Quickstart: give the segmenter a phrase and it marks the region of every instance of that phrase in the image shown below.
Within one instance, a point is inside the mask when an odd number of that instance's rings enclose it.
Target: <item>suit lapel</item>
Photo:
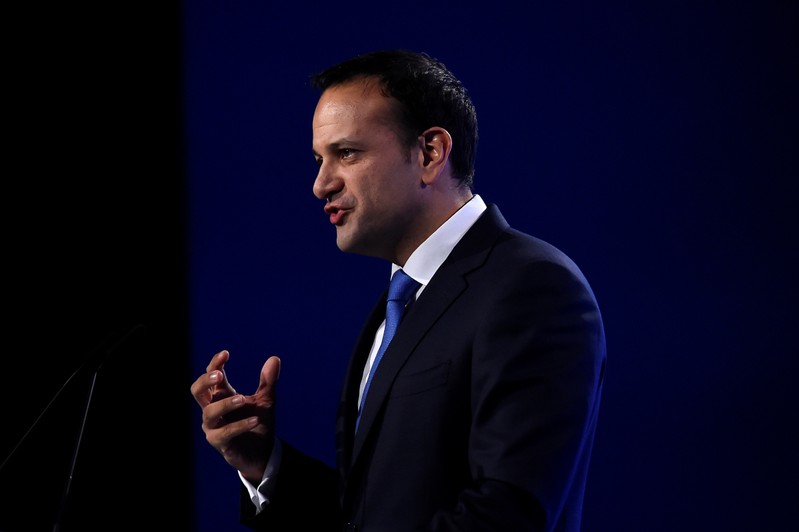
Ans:
[[[492,205],[464,236],[433,277],[418,299],[411,307],[404,318],[374,375],[363,410],[358,431],[350,447],[349,440],[354,430],[354,419],[356,415],[358,388],[366,358],[373,339],[374,332],[384,316],[385,293],[369,318],[370,325],[360,339],[349,370],[345,390],[345,422],[341,429],[348,433],[343,450],[352,448],[352,454],[346,457],[347,467],[351,455],[354,464],[400,370],[417,345],[441,315],[468,287],[466,275],[483,264],[498,237],[508,226],[496,207]]]
[[[353,457],[356,458],[369,432],[372,428],[376,417],[390,390],[392,384],[397,374],[418,343],[449,305],[465,289],[465,284],[461,276],[451,276],[434,285],[432,280],[420,297],[411,307],[401,323],[391,343],[384,354],[371,383],[369,393],[363,406],[358,432],[355,436],[353,453]]]
[[[359,389],[364,369],[374,338],[377,329],[385,317],[385,311],[388,291],[387,287],[370,313],[362,329],[354,347],[345,376],[338,409],[336,430],[337,438],[337,462],[342,475],[346,478],[350,467],[354,442],[354,436],[357,414]]]

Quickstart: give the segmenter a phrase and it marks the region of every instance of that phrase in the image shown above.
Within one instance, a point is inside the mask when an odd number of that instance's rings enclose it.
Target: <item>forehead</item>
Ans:
[[[314,137],[321,136],[351,134],[364,128],[390,128],[394,122],[394,100],[384,95],[376,82],[372,80],[358,80],[329,88],[321,94],[315,110],[313,120],[313,127]]]

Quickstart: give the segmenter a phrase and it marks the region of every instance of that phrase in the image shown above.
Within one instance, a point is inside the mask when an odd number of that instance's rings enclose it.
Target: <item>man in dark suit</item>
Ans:
[[[384,532],[439,531],[578,531],[606,361],[603,324],[595,297],[579,268],[557,248],[510,227],[496,207],[472,192],[477,131],[476,113],[466,90],[444,65],[424,54],[386,50],[354,58],[318,74],[312,80],[321,93],[313,119],[313,149],[319,168],[313,190],[335,228],[340,250],[384,259],[419,283],[383,359],[376,355],[385,331],[386,293],[376,304],[353,351],[341,393],[337,427],[337,471],[276,437],[273,409],[280,359],[272,356],[263,365],[258,389],[252,396],[237,393],[224,375],[231,354],[219,351],[191,389],[203,412],[203,429],[208,440],[239,473],[242,480],[242,522],[254,529],[276,532],[290,530]]]

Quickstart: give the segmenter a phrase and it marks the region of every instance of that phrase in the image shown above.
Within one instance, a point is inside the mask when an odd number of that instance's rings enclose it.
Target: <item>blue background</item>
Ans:
[[[351,55],[373,49],[400,47],[426,51],[445,62],[470,90],[478,111],[481,138],[477,158],[476,191],[499,206],[512,225],[556,244],[578,262],[593,285],[606,319],[609,361],[605,391],[585,507],[585,531],[774,530],[794,512],[797,438],[786,428],[795,415],[796,346],[787,341],[795,325],[797,227],[796,10],[786,4],[648,3],[454,3],[352,4],[310,8],[303,4],[190,2],[185,17],[187,150],[190,199],[191,354],[198,373],[217,349],[230,348],[229,378],[242,391],[255,389],[259,367],[270,354],[283,356],[278,421],[282,437],[332,464],[334,408],[346,360],[363,318],[388,278],[388,266],[374,260],[342,255],[311,188],[314,177],[310,123],[316,96],[305,83],[309,74]],[[237,512],[237,478],[217,455],[201,441],[196,446],[198,521],[204,531],[231,525]]]
[[[798,219],[799,51],[796,2],[626,2],[323,4],[198,0],[138,6],[63,7],[11,16],[20,33],[7,68],[9,153],[4,231],[6,247],[6,417],[2,457],[23,440],[1,472],[0,530],[34,530],[37,517],[47,523],[60,492],[89,382],[84,370],[27,437],[24,432],[80,362],[109,334],[117,338],[140,323],[147,327],[145,342],[113,350],[99,374],[69,506],[77,530],[118,519],[143,530],[166,515],[194,531],[238,530],[238,476],[205,441],[189,387],[218,349],[230,349],[229,377],[240,392],[254,392],[261,364],[272,353],[283,357],[277,417],[281,437],[332,464],[334,410],[347,357],[363,319],[388,280],[388,264],[342,253],[312,188],[311,120],[317,96],[307,85],[308,75],[357,53],[394,46],[425,51],[442,60],[466,84],[478,109],[480,132],[475,191],[499,206],[511,225],[556,244],[577,262],[593,285],[604,315],[608,344],[608,371],[585,503],[584,532],[783,530],[795,521],[798,466],[796,424]]]

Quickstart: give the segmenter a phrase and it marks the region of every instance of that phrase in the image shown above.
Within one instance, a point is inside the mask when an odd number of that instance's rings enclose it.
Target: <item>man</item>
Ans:
[[[357,57],[322,72],[311,80],[322,91],[313,118],[313,148],[319,169],[313,189],[335,229],[340,250],[381,258],[419,283],[391,342],[380,359],[377,351],[386,330],[386,292],[367,320],[352,354],[341,393],[337,426],[337,472],[277,438],[273,412],[280,360],[273,356],[265,362],[255,394],[238,394],[224,376],[230,353],[219,351],[192,387],[192,394],[203,409],[203,428],[207,439],[243,479],[241,521],[253,529],[382,532],[439,531],[579,531],[582,503],[605,368],[605,342],[601,316],[591,288],[576,265],[554,246],[510,228],[495,205],[487,205],[472,190],[477,132],[476,112],[466,91],[444,65],[426,55],[402,51],[383,51]]]

